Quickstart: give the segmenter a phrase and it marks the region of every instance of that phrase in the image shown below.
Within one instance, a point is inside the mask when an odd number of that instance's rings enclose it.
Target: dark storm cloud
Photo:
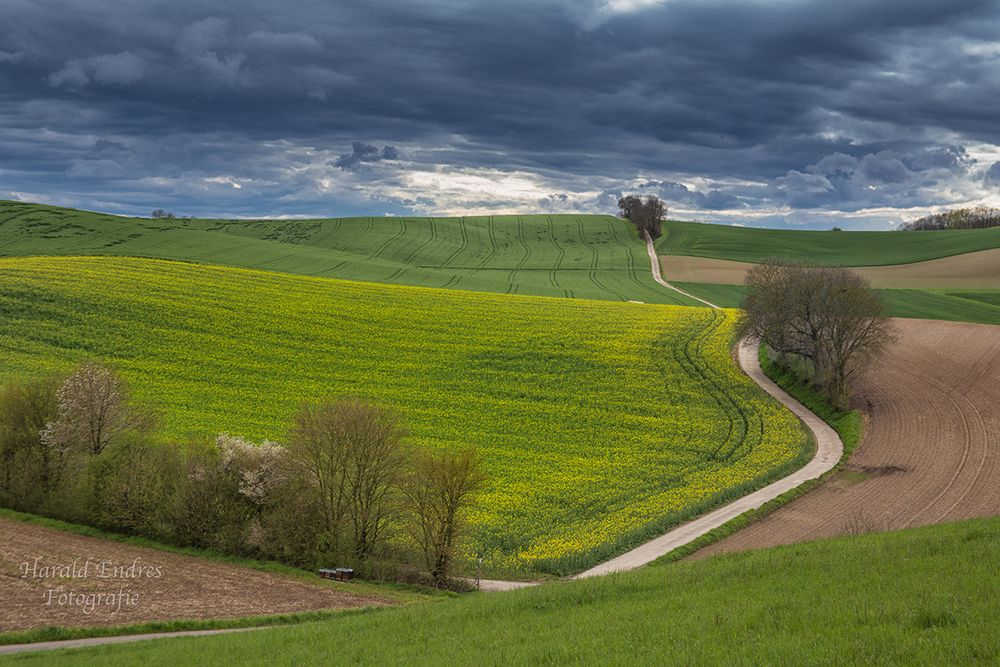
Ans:
[[[376,146],[356,141],[352,143],[352,152],[340,155],[332,164],[344,170],[356,170],[361,164],[366,163],[376,162],[384,160],[395,160],[399,158],[399,151],[395,146],[387,145],[380,151]]]
[[[388,0],[135,3],[7,0],[0,5],[0,45],[0,196],[44,194],[71,203],[143,212],[153,204],[194,213],[369,213],[446,208],[459,200],[444,182],[460,172],[473,190],[506,174],[530,174],[539,190],[508,201],[558,207],[606,207],[613,197],[589,193],[644,187],[691,211],[817,208],[848,212],[880,207],[907,208],[940,204],[975,191],[954,184],[993,182],[965,145],[1000,145],[1000,126],[994,119],[1000,96],[997,2],[979,0],[801,1],[676,0],[629,9],[643,3],[559,0]],[[417,192],[403,174],[435,173],[441,192]],[[401,160],[407,169],[388,169],[379,162]],[[523,179],[507,188],[520,194],[527,188]]]

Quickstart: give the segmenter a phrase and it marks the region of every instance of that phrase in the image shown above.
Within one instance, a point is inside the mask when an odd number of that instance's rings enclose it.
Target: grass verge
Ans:
[[[335,620],[239,634],[157,640],[13,657],[18,664],[172,667],[213,664],[290,664],[457,665],[499,664],[870,665],[996,664],[1000,656],[996,593],[996,553],[1000,546],[1000,517],[898,531],[854,536],[734,554],[585,580],[555,583],[502,594],[470,595],[445,603],[386,609]]]

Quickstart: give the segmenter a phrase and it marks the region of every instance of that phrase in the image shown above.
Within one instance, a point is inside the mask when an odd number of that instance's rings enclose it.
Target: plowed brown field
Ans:
[[[259,571],[247,567],[77,535],[8,519],[0,519],[0,632],[50,626],[120,626],[152,621],[229,618],[391,604],[388,600],[350,590],[352,584],[312,584],[289,575]],[[105,595],[98,604],[96,594]]]
[[[897,265],[869,267],[851,267],[851,270],[861,274],[870,280],[873,286],[881,288],[928,289],[1000,289],[1000,249],[992,249],[921,262]],[[754,264],[727,260],[684,256],[661,257],[662,272],[666,280],[720,284],[743,284],[746,271]]]
[[[773,546],[845,534],[886,530],[1000,514],[1000,326],[918,320],[896,320],[901,340],[865,378],[857,391],[857,401],[868,417],[864,438],[849,460],[846,470],[811,492],[735,534],[698,552],[694,557]]]

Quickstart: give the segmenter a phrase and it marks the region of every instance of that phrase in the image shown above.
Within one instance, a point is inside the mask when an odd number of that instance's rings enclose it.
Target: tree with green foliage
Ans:
[[[28,510],[37,510],[59,479],[62,459],[60,451],[41,437],[43,430],[56,418],[58,410],[56,396],[59,380],[55,376],[36,380],[10,379],[0,389],[0,503]]]

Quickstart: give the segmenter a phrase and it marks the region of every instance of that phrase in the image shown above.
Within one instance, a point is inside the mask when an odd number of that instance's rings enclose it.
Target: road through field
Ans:
[[[662,535],[627,552],[578,574],[573,578],[583,578],[636,569],[690,542],[746,512],[757,508],[809,480],[817,478],[836,466],[843,454],[843,443],[833,429],[765,376],[759,364],[758,343],[740,344],[738,355],[740,366],[761,388],[795,413],[806,425],[812,433],[816,443],[816,454],[803,468],[752,493],[673,529]],[[647,236],[647,250],[654,280],[662,286],[698,300],[710,307],[717,308],[715,304],[692,296],[663,280],[657,255],[652,240]],[[502,591],[525,587],[532,583],[494,580],[480,581],[481,590]]]
[[[697,552],[696,557],[878,530],[894,530],[923,525],[1000,514],[1000,339],[1000,326],[917,320],[896,320],[901,339],[859,385],[856,401],[869,418],[864,438],[849,460],[845,471],[815,490],[726,539]]]

